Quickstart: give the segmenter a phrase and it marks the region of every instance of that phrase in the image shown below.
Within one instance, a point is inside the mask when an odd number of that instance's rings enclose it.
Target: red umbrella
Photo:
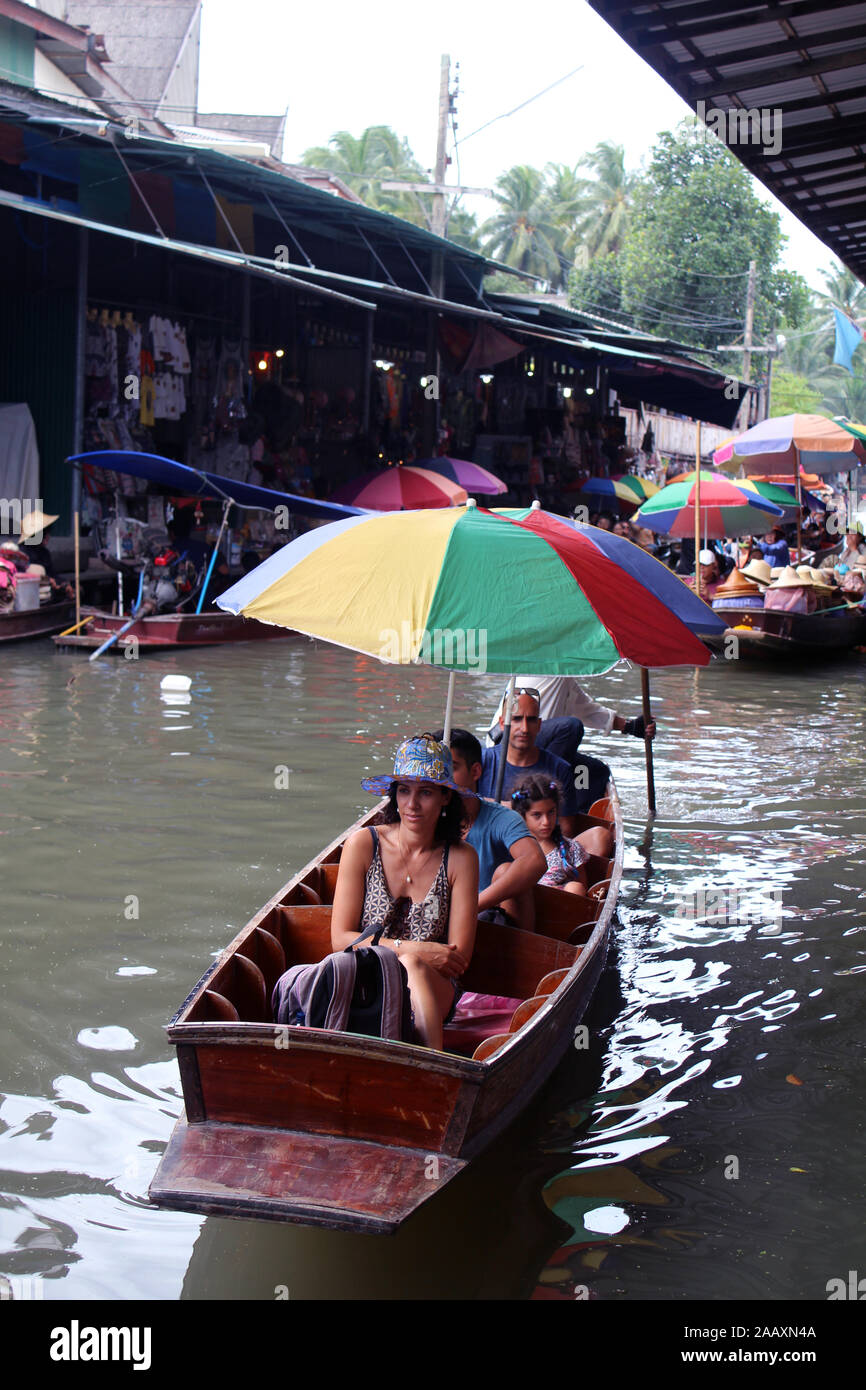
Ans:
[[[409,465],[398,465],[390,468],[360,476],[345,484],[332,494],[331,500],[380,511],[392,511],[439,508],[463,505],[467,502],[466,490],[440,474]]]

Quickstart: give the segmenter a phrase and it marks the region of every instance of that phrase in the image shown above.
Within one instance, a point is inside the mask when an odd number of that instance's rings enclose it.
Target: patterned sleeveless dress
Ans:
[[[448,878],[449,845],[445,845],[442,861],[432,884],[421,903],[415,903],[407,896],[394,898],[388,889],[380,852],[379,838],[375,827],[368,827],[374,842],[374,856],[365,877],[365,891],[360,924],[361,932],[371,925],[385,923],[384,937],[403,940],[445,942],[448,936],[451,888]],[[453,980],[455,999],[444,1021],[446,1025],[453,1016],[459,998],[463,991],[459,981]]]

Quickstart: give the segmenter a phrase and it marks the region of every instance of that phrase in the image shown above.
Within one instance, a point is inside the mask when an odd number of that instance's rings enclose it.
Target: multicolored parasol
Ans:
[[[736,483],[701,470],[699,504],[700,530],[706,538],[730,537],[767,531],[774,522],[783,518],[782,508],[758,495],[746,492]],[[693,472],[684,482],[669,484],[640,508],[634,518],[635,523],[675,538],[694,536],[696,500],[695,474]]]
[[[786,474],[794,478],[798,466],[817,474],[824,474],[848,471],[866,462],[866,446],[845,426],[821,415],[797,413],[761,421],[742,434],[728,441],[713,453],[714,463],[731,473],[741,468],[748,474]]]
[[[650,480],[634,474],[627,473],[614,476],[614,481],[618,482],[633,492],[639,503],[658,493],[660,487]]]
[[[409,465],[397,465],[390,468],[360,476],[343,485],[332,494],[330,501],[381,511],[395,511],[415,509],[445,508],[463,505],[467,500],[466,490],[442,475]]]
[[[411,466],[416,469],[421,469],[441,475],[466,490],[467,494],[490,495],[501,495],[508,492],[508,485],[500,478],[479,465],[471,461],[446,457],[418,459]]]
[[[565,676],[604,673],[623,656],[644,667],[708,664],[709,652],[694,634],[724,630],[712,611],[659,561],[625,539],[594,527],[576,525],[536,508],[487,512],[471,503],[466,508],[364,516],[324,526],[289,543],[216,600],[225,611],[284,626],[399,665],[418,661],[452,670],[505,673],[527,670]]]
[[[627,514],[635,510],[642,500],[634,491],[623,482],[614,479],[601,477],[590,477],[581,486],[579,490],[580,497],[597,499],[600,504],[613,504],[620,513]]]

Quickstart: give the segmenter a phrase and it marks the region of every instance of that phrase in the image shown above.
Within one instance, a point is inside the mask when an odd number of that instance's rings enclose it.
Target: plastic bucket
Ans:
[[[40,605],[39,595],[40,577],[35,575],[18,574],[14,605],[14,611],[30,611],[38,609]]]

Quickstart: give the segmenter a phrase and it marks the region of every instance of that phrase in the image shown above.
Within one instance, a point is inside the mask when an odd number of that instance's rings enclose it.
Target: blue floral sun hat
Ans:
[[[453,781],[453,766],[450,750],[447,745],[438,741],[428,734],[404,740],[399,746],[395,756],[393,772],[363,779],[361,785],[364,790],[382,795],[387,794],[395,781],[427,782],[451,789],[463,796],[478,796],[475,792],[460,787]]]

